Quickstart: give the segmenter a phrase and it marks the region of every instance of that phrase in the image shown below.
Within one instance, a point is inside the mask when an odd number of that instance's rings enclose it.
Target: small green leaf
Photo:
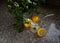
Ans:
[[[12,8],[12,6],[10,5],[8,5],[8,8]]]
[[[17,7],[19,7],[19,4],[16,2],[14,2],[14,6]]]
[[[12,2],[12,0],[8,0],[8,2]]]
[[[34,5],[37,5],[37,3],[33,2]]]
[[[31,0],[26,0],[29,2],[27,3],[32,3]]]

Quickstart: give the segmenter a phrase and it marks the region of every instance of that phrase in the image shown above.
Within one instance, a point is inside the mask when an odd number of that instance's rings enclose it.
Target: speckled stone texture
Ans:
[[[42,26],[46,28],[47,32],[46,36],[42,38],[36,37],[36,35],[32,33],[32,32],[28,30],[24,30],[23,32],[19,33],[15,31],[12,25],[14,22],[13,15],[9,14],[7,11],[7,6],[6,8],[7,4],[5,3],[3,2],[5,1],[0,1],[1,2],[0,5],[0,43],[60,43],[60,30],[56,28],[58,27],[60,27],[60,23],[59,25],[60,22],[57,22],[60,20],[54,20],[59,17],[55,17],[55,15],[51,17],[45,18],[47,19],[42,20],[43,24],[41,24]],[[45,8],[46,7],[42,8],[44,7],[41,8],[43,13],[43,10],[49,14],[52,13],[53,14],[57,14],[54,12],[59,12],[54,8],[55,9]],[[43,15],[39,15],[39,17],[41,16]],[[56,26],[57,23],[57,27]],[[59,13],[60,15],[60,12]]]
[[[60,0],[46,0],[46,3],[58,6],[60,6]]]

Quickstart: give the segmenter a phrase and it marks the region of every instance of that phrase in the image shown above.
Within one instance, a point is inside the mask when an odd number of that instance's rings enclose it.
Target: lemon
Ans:
[[[39,20],[38,16],[32,16],[31,18],[33,22],[38,22]]]
[[[27,28],[29,28],[31,25],[32,20],[30,19],[28,19],[29,23],[24,23],[24,27]]]
[[[39,28],[37,31],[37,35],[41,37],[42,37],[46,35],[46,29],[44,28]]]
[[[24,27],[27,28],[31,27],[30,26],[30,23],[24,23]]]

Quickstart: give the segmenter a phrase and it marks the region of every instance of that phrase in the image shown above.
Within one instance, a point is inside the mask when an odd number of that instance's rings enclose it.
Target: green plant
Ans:
[[[8,11],[12,14],[14,14],[15,22],[14,26],[15,24],[14,28],[15,26],[16,30],[20,32],[24,30],[22,28],[23,26],[23,22],[25,17],[27,20],[27,17],[23,14],[28,13],[34,12],[39,13],[38,9],[37,11],[37,6],[41,5],[43,2],[43,0],[8,0]]]

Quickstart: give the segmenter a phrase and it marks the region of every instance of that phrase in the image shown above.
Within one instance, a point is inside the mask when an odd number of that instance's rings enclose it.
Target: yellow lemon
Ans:
[[[39,20],[38,16],[32,16],[32,18],[31,18],[33,22],[38,22]]]
[[[30,23],[24,23],[24,27],[27,28],[31,27],[30,26]]]
[[[46,35],[46,29],[44,28],[39,28],[37,31],[37,35],[41,37],[42,37]]]

